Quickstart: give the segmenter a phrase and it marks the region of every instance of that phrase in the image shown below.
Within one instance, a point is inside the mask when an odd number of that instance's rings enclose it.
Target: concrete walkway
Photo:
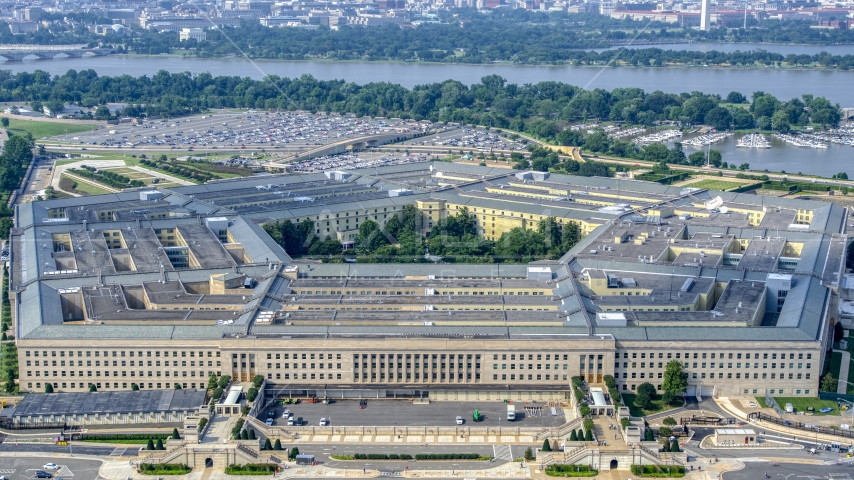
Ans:
[[[834,352],[838,352],[842,354],[842,358],[840,366],[840,370],[838,379],[837,394],[846,394],[848,385],[847,381],[849,377],[849,370],[851,359],[849,351],[839,350],[833,350]]]

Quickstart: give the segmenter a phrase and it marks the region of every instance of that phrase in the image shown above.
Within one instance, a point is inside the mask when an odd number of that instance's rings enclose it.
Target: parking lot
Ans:
[[[37,471],[43,471],[52,475],[54,479],[60,478],[64,480],[97,480],[98,476],[98,471],[101,465],[100,461],[71,458],[56,458],[49,455],[42,457],[20,457],[4,456],[0,457],[0,475],[15,479],[23,478],[34,479]],[[54,463],[59,465],[60,469],[47,469],[41,468],[48,463]]]
[[[361,408],[358,400],[337,400],[330,404],[300,402],[295,405],[275,405],[264,410],[258,417],[264,422],[273,411],[274,425],[287,425],[287,420],[282,417],[283,410],[287,409],[293,413],[293,418],[303,418],[303,425],[318,426],[320,418],[326,418],[331,426],[397,426],[450,427],[457,426],[456,417],[461,416],[464,421],[463,426],[503,426],[548,427],[562,425],[565,421],[562,410],[558,407],[553,415],[550,407],[541,403],[528,405],[521,403],[514,404],[516,411],[516,422],[507,422],[507,405],[497,401],[469,402],[434,402],[422,405],[403,400],[367,400],[366,408]],[[484,420],[475,423],[472,419],[475,408],[479,411]],[[531,409],[530,414],[526,412],[526,408]]]
[[[93,132],[71,136],[60,135],[50,139],[75,144],[103,147],[165,150],[169,149],[190,150],[280,149],[295,151],[307,147],[327,144],[353,137],[381,134],[420,131],[426,126],[433,129],[433,125],[404,120],[359,118],[349,115],[312,114],[305,112],[273,112],[249,110],[240,112],[223,110],[208,114],[176,119],[163,119],[148,121],[141,125],[125,124],[108,126]]]
[[[477,127],[461,127],[436,134],[402,142],[401,145],[429,146],[434,147],[470,149],[474,148],[486,151],[493,150],[525,150],[525,145],[519,139],[513,140],[504,132]]]
[[[368,150],[362,152],[347,154],[320,157],[302,160],[291,164],[291,172],[300,173],[318,172],[328,170],[347,170],[421,162],[425,162],[429,159],[427,154],[399,152],[385,152]]]

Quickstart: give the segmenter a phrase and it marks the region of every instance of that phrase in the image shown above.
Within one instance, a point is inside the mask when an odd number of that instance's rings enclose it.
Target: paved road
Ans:
[[[48,454],[51,453],[69,453],[90,455],[103,456],[108,456],[116,450],[116,447],[92,446],[86,445],[78,442],[74,442],[69,446],[59,446],[51,444],[44,444],[22,443],[15,445],[14,439],[10,437],[2,444],[0,444],[0,452],[15,452],[28,453],[35,452]],[[130,446],[137,448],[139,446]],[[128,453],[130,452],[130,448],[128,448]],[[123,444],[122,448],[126,447]]]
[[[759,480],[764,479],[767,473],[769,480],[800,480],[804,479],[815,480],[833,480],[850,479],[854,466],[850,467],[846,464],[838,465],[820,465],[789,463],[783,463],[773,466],[768,462],[746,462],[742,470],[726,472],[721,475],[722,480]]]

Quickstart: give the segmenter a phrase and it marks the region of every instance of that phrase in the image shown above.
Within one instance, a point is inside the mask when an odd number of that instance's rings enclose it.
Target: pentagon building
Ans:
[[[689,394],[816,396],[836,303],[836,289],[844,266],[846,209],[828,203],[664,186],[640,181],[564,176],[435,162],[339,172],[229,180],[194,186],[35,202],[18,207],[11,239],[11,291],[22,391],[41,391],[48,382],[58,391],[84,391],[93,383],[101,390],[160,389],[203,387],[212,372],[245,381],[260,373],[276,388],[307,391],[356,390],[402,395],[426,392],[433,398],[565,398],[571,376],[579,375],[596,384],[610,373],[628,393],[645,381],[660,387],[666,362],[679,359],[689,374]],[[534,228],[545,217],[577,224],[585,237],[559,260],[524,264],[384,263],[327,263],[291,258],[260,226],[269,221],[313,219],[318,237],[334,236],[349,246],[366,218],[383,224],[407,205],[417,206],[424,234],[440,219],[466,208],[475,216],[479,234],[495,240],[514,227]]]

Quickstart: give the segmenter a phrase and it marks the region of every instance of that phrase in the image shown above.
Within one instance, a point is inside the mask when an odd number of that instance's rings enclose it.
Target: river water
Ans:
[[[213,75],[239,75],[260,79],[269,74],[292,78],[307,74],[323,80],[342,79],[360,84],[372,82],[393,82],[407,87],[453,79],[468,84],[477,83],[484,75],[499,74],[512,83],[524,84],[545,81],[557,81],[588,88],[638,87],[648,91],[660,90],[672,93],[696,91],[725,95],[734,90],[749,96],[754,91],[761,90],[786,100],[808,93],[824,97],[844,107],[854,107],[854,72],[807,70],[781,70],[693,68],[607,68],[539,66],[427,64],[415,63],[282,61],[229,59],[196,59],[192,58],[108,56],[31,62],[0,63],[0,68],[17,72],[41,69],[53,74],[62,74],[71,69],[94,69],[99,75],[114,76],[126,74],[134,76],[152,75],[161,70],[196,73],[209,72]],[[828,175],[847,170],[854,176],[854,148],[836,145],[820,150],[799,148],[772,141],[773,148],[767,150],[737,149],[735,137],[712,147],[723,151],[725,161],[738,164],[749,163],[752,169],[781,170]],[[684,45],[663,45],[659,48],[720,50],[725,51],[756,48],[780,48],[782,52],[815,53],[825,50],[834,53],[854,53],[853,46],[808,46],[729,44],[688,44]]]

